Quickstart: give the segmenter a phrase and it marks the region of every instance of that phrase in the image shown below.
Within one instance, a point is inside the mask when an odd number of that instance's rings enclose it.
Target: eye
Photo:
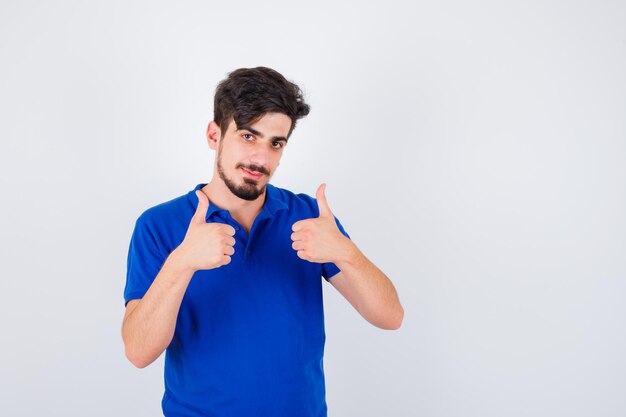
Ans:
[[[276,141],[272,142],[272,147],[275,149],[280,149],[284,147],[284,145],[282,141]]]
[[[245,133],[247,134],[243,134],[242,137],[247,141],[252,140],[254,138],[252,134],[251,134]]]

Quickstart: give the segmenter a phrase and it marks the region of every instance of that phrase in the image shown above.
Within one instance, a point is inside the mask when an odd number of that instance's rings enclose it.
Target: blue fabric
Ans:
[[[316,199],[304,194],[297,194],[268,184],[265,204],[254,222],[249,237],[227,211],[210,203],[206,218],[207,222],[228,223],[236,229],[235,251],[230,264],[212,270],[195,272],[182,301],[173,338],[166,351],[164,375],[165,388],[162,404],[164,416],[257,416],[308,416],[321,417],[327,414],[323,365],[325,337],[321,277],[329,279],[340,270],[333,263],[319,264],[300,259],[291,245],[292,223],[319,215]],[[146,293],[168,255],[181,243],[198,203],[195,191],[207,184],[199,184],[187,194],[148,209],[139,216],[129,245],[127,279],[124,295],[125,302],[142,297]],[[349,237],[338,220],[334,218],[341,232]]]

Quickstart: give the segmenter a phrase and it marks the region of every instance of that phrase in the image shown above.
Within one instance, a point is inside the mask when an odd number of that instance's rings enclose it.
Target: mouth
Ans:
[[[261,178],[264,174],[259,172],[254,171],[250,171],[244,168],[242,168],[242,170],[248,177],[253,179],[257,179]]]

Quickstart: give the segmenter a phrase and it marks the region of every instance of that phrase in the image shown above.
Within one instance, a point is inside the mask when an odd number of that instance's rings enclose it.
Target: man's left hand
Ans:
[[[327,201],[324,193],[326,184],[321,184],[316,193],[317,204],[319,209],[319,217],[306,219],[295,222],[292,227],[292,248],[297,251],[297,256],[305,260],[318,263],[335,262],[340,259],[342,255],[348,251],[351,241],[341,233],[336,223]]]

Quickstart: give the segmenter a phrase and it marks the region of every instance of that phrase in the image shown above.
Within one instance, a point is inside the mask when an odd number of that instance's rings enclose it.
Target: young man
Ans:
[[[121,331],[128,359],[139,369],[149,365],[166,349],[163,411],[166,416],[326,416],[323,352],[325,340],[321,276],[327,280],[372,324],[383,329],[399,329],[404,314],[392,282],[361,253],[332,213],[324,193],[325,183],[317,189],[316,199],[273,186],[270,182],[298,119],[310,112],[298,87],[270,68],[237,69],[218,85],[215,96],[213,121],[207,126],[208,147],[217,151],[212,181],[199,184],[187,194],[145,210],[137,219],[129,247],[127,279],[124,295],[127,307]]]

